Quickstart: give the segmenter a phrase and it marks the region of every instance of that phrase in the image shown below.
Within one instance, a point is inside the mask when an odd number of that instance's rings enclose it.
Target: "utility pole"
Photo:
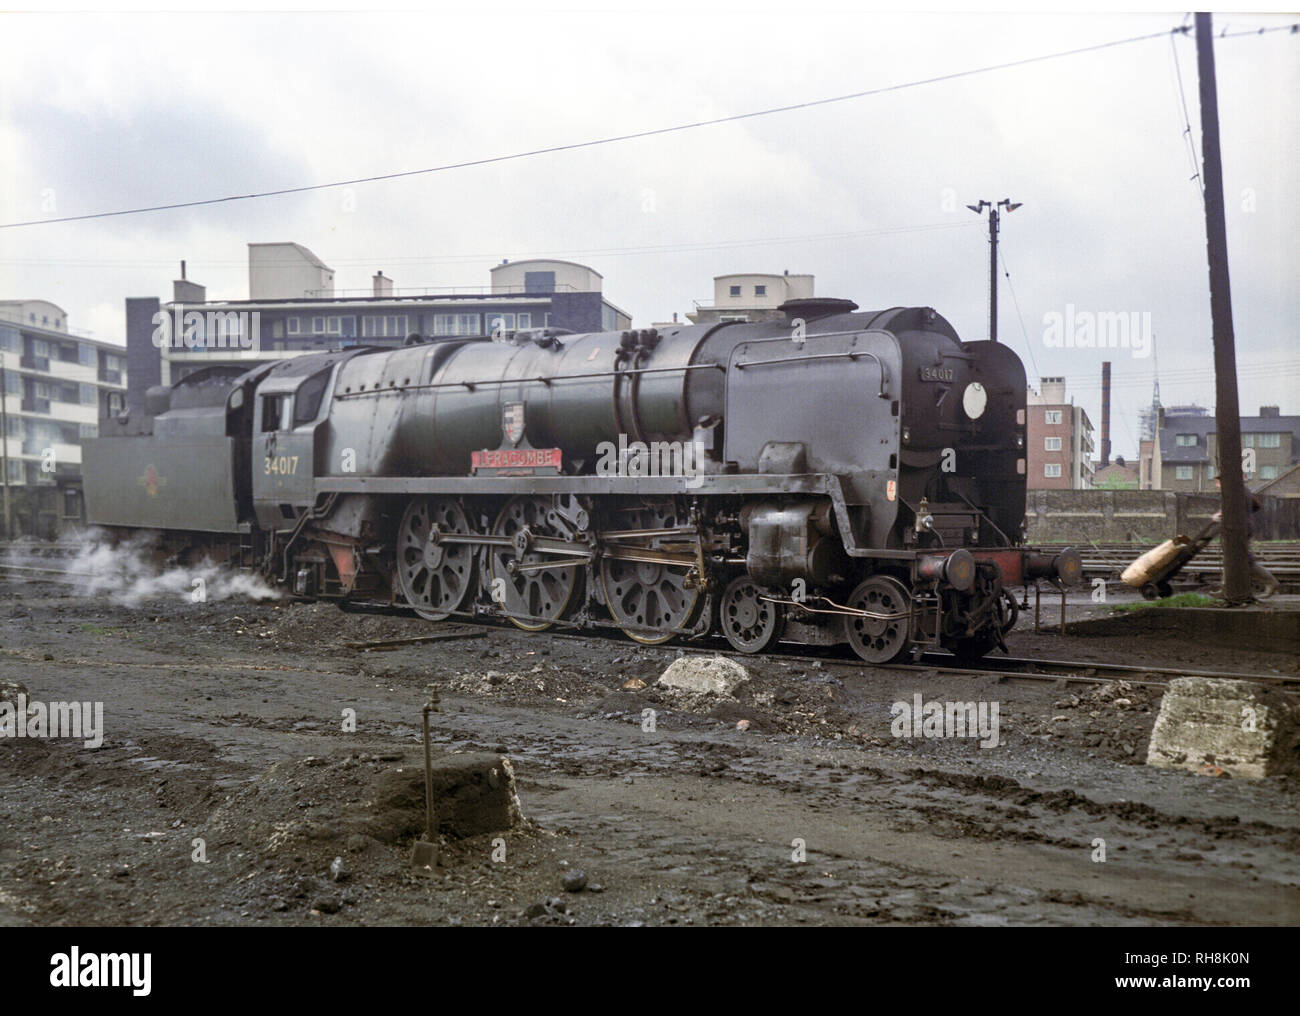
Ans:
[[[998,209],[1003,207],[1009,213],[1020,207],[1023,203],[1013,203],[1008,198],[998,202],[982,200],[976,205],[967,205],[969,209],[980,215],[986,206],[989,210],[990,276],[990,310],[989,341],[997,342],[997,240],[1000,227],[1000,215]]]
[[[8,434],[7,423],[7,379],[2,360],[0,360],[0,468],[3,472],[3,496],[4,540],[12,540],[10,485],[9,480]]]
[[[1208,262],[1216,384],[1216,419],[1218,462],[1222,500],[1221,536],[1224,568],[1223,596],[1229,604],[1243,604],[1252,601],[1250,570],[1247,551],[1246,487],[1243,475],[1238,392],[1226,233],[1226,224],[1211,14],[1198,12],[1195,17],[1204,168],[1203,172]]]

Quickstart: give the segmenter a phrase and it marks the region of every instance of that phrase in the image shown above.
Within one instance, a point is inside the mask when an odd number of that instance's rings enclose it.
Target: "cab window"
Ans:
[[[282,393],[262,396],[262,417],[261,428],[263,432],[292,429],[292,393]]]
[[[299,386],[296,398],[293,419],[295,425],[305,424],[314,421],[319,411],[322,398],[329,380],[330,372],[326,369],[310,377]]]

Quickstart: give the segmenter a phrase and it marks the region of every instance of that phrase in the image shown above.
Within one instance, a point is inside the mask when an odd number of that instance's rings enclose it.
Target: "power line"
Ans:
[[[1204,186],[1200,173],[1200,165],[1195,146],[1195,141],[1190,122],[1190,117],[1186,101],[1175,37],[1172,33],[1170,37],[1171,47],[1171,55],[1174,68],[1185,128],[1182,134],[1188,145],[1192,171],[1191,179],[1196,181],[1200,192],[1204,197]]]
[[[0,224],[0,229],[98,219],[280,196],[403,178],[500,163],[668,134],[849,101],[1077,55],[1095,52],[1184,32],[1184,28],[1177,28],[1028,58],[842,95],[660,128],[547,147],[506,155],[490,157],[413,170],[374,175],[366,177],[245,194],[78,215]]]
[[[1035,377],[1039,376],[1039,372],[1034,355],[1032,345],[1029,338],[1017,296],[1013,287],[1009,270],[1006,264],[1004,252],[1000,249],[999,253],[1004,273],[1017,315],[1019,320],[1026,349],[1030,357]]]

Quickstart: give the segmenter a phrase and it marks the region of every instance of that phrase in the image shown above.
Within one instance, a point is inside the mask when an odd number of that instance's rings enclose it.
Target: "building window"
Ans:
[[[1194,434],[1177,434],[1175,441],[1176,447],[1194,447],[1198,445],[1198,437]]]
[[[1187,465],[1180,465],[1175,467],[1175,478],[1178,480],[1192,480],[1194,476],[1194,470],[1193,466]]]
[[[554,293],[556,289],[556,273],[552,271],[531,272],[525,271],[525,292],[530,294],[537,293]]]
[[[388,315],[384,316],[370,316],[363,319],[363,337],[371,338],[378,337],[404,337],[407,332],[407,317],[403,315]]]
[[[16,329],[5,327],[0,327],[0,350],[15,352],[20,352],[22,347],[21,335]]]
[[[80,403],[83,405],[97,405],[98,401],[97,391],[95,386],[87,384],[79,384]]]
[[[32,357],[48,358],[50,354],[50,346],[45,340],[34,339],[32,342]]]
[[[79,425],[79,437],[85,439],[92,439],[98,437],[98,429],[97,424],[88,424],[84,423]]]
[[[755,297],[766,297],[766,285],[755,285]]]
[[[1059,478],[1062,474],[1062,468],[1060,463],[1048,463],[1044,465],[1044,476],[1048,478]]]
[[[312,332],[316,335],[327,335],[345,337],[355,337],[355,318],[351,316],[319,316],[312,319],[313,323]]]
[[[729,287],[729,295],[734,298],[737,298],[741,296],[741,286],[737,285],[733,285]]]
[[[434,314],[433,320],[432,334],[438,336],[467,336],[480,334],[480,315],[476,313],[464,314]]]
[[[1060,437],[1045,437],[1045,451],[1054,452],[1060,452],[1062,445],[1062,441]]]
[[[285,318],[285,330],[288,335],[300,335],[300,319],[295,316]]]
[[[80,364],[93,367],[97,365],[97,353],[94,347],[87,345],[79,345],[78,350],[78,359]]]
[[[490,313],[485,316],[486,328],[489,333],[495,334],[499,331],[512,331],[516,329],[516,315],[512,313]]]
[[[1272,480],[1277,478],[1278,474],[1278,467],[1273,465],[1260,466],[1259,473],[1259,478],[1263,480]]]
[[[1045,424],[1050,425],[1058,425],[1062,423],[1062,410],[1045,410]]]
[[[1256,435],[1256,442],[1255,447],[1262,449],[1276,449],[1281,447],[1281,433],[1264,433]]]

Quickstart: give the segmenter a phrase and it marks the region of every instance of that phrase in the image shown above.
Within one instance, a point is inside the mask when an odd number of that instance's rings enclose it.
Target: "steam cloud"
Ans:
[[[40,559],[41,567],[63,570],[62,580],[76,596],[108,596],[115,604],[134,607],[146,600],[176,596],[192,602],[217,601],[238,597],[261,601],[280,599],[282,595],[259,576],[236,570],[205,558],[193,567],[160,566],[155,534],[144,533],[115,543],[107,533],[93,529],[63,543],[76,551],[71,557]],[[16,547],[10,550],[11,559],[16,560],[20,550]],[[202,600],[194,598],[199,589],[202,593]]]

